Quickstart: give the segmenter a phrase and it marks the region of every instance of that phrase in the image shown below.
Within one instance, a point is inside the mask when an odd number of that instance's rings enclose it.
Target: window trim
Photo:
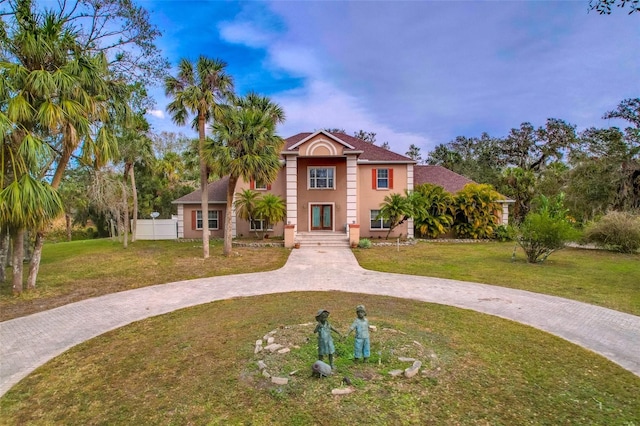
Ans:
[[[307,166],[307,190],[336,190],[336,166]],[[324,187],[311,187],[312,179],[311,174],[312,170],[317,170],[320,169],[331,171],[331,177],[328,172],[326,179],[331,181],[332,185]],[[316,183],[318,178],[313,178]],[[324,177],[320,179],[325,179]]]
[[[370,212],[370,218],[369,223],[370,231],[387,231],[391,229],[391,226],[390,221],[386,220],[382,218],[378,219],[373,219],[379,214],[380,210],[378,209],[371,209]],[[380,227],[373,227],[372,225],[374,221],[379,223]],[[373,212],[376,212],[375,216],[373,214]]]
[[[217,224],[217,227],[209,227],[208,230],[220,230],[220,222],[221,210],[213,209],[208,211],[208,216],[212,213],[216,213],[216,218],[212,219],[208,217],[208,225],[210,226],[212,220],[215,220]],[[195,210],[195,224],[194,230],[203,230],[203,226],[202,211],[200,208],[199,210]],[[200,228],[198,226],[200,222]]]
[[[393,168],[388,167],[386,168],[372,168],[372,189],[377,190],[389,190],[393,189]],[[388,177],[384,178],[380,178],[379,174],[382,171],[386,171]],[[379,184],[380,180],[387,180],[387,186],[380,186]]]

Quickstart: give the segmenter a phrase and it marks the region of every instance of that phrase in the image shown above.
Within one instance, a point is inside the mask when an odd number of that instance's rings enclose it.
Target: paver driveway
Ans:
[[[571,300],[513,289],[459,281],[369,271],[360,267],[350,249],[317,247],[293,250],[285,266],[277,271],[217,277],[170,283],[111,294],[74,303],[54,309],[0,323],[0,396],[37,367],[77,344],[108,331],[148,317],[162,314],[186,307],[229,298],[295,291],[341,291],[400,297],[470,309],[520,322],[551,333],[591,350],[605,357],[640,376],[640,317]]]

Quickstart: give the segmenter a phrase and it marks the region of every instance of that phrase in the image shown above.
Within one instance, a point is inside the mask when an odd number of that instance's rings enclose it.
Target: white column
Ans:
[[[414,165],[410,163],[407,167],[407,190],[411,192],[414,188]],[[414,239],[414,222],[413,217],[407,221],[408,232],[407,239]]]
[[[286,218],[287,224],[296,225],[295,232],[297,232],[297,185],[298,179],[297,160],[297,156],[293,155],[286,155],[286,212],[287,216]]]
[[[357,159],[356,155],[348,155],[347,158],[346,178],[347,192],[347,225],[357,223]]]
[[[182,204],[178,204],[178,238],[184,238],[184,205]]]

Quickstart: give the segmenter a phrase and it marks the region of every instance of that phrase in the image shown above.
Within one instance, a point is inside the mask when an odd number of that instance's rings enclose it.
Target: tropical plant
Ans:
[[[459,237],[476,239],[485,238],[491,238],[495,229],[499,224],[500,206],[497,202],[500,196],[491,185],[485,184],[468,184],[454,196],[454,203],[456,212],[452,228]]]
[[[246,189],[241,192],[235,193],[235,200],[234,204],[236,211],[237,215],[242,219],[249,221],[250,223],[254,220],[255,216],[256,205],[260,198],[260,193],[250,189]],[[258,232],[256,227],[256,236],[258,236]]]
[[[269,102],[262,103],[259,107],[243,104],[244,100],[240,100],[237,106],[223,110],[213,126],[214,139],[208,141],[207,147],[214,170],[221,176],[229,175],[223,251],[224,255],[230,255],[232,250],[232,208],[235,191],[238,180],[242,178],[246,181],[255,181],[269,183],[274,181],[280,169],[279,155],[285,140],[275,134],[277,119],[272,109],[279,108]]]
[[[413,209],[412,204],[409,198],[397,193],[394,193],[389,195],[385,196],[383,203],[380,204],[380,208],[377,219],[381,218],[388,222],[389,226],[388,231],[385,238],[388,239],[391,232],[397,227],[413,216]]]
[[[179,62],[177,77],[170,76],[165,78],[165,94],[173,99],[166,107],[176,125],[185,125],[189,114],[193,114],[192,127],[198,131],[199,139],[198,151],[200,175],[201,209],[205,218],[208,210],[208,190],[209,168],[205,151],[205,127],[207,122],[211,121],[222,112],[224,103],[232,96],[233,83],[232,78],[225,72],[226,62],[201,56],[194,65],[187,59],[183,59]],[[208,226],[202,231],[203,249],[203,258],[209,258],[209,237]]]
[[[529,263],[542,263],[554,252],[565,247],[566,243],[575,239],[579,236],[579,232],[571,224],[567,215],[568,211],[563,204],[564,197],[562,194],[552,199],[542,196],[536,198],[537,208],[528,214],[518,228],[518,234],[517,241],[524,251]]]
[[[286,206],[285,202],[281,197],[270,193],[268,193],[257,200],[255,207],[255,218],[259,220],[264,220],[265,223],[264,230],[270,229],[275,224],[284,220],[286,216]]]
[[[429,184],[422,184],[415,187],[411,198],[413,206],[413,215],[415,228],[421,236],[432,238],[436,238],[449,230],[454,221],[453,210],[454,212],[453,196],[440,186]]]
[[[627,212],[621,212],[611,211],[604,216],[599,220],[588,225],[585,231],[585,241],[594,243],[609,250],[625,253],[633,253],[640,249],[640,216]]]

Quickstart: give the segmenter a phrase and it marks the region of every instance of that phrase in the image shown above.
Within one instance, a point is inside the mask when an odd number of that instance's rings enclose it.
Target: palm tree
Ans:
[[[261,109],[250,107],[236,107],[225,110],[213,127],[215,139],[211,141],[208,147],[215,162],[217,171],[221,175],[229,175],[229,182],[227,192],[227,204],[225,222],[224,245],[223,254],[230,255],[232,247],[232,208],[236,185],[240,177],[247,181],[253,180],[261,182],[269,183],[274,181],[280,169],[279,155],[285,140],[274,134],[276,122],[273,115]]]
[[[233,83],[231,78],[225,71],[226,63],[217,59],[211,59],[201,56],[195,65],[183,58],[179,64],[177,77],[168,76],[165,80],[165,94],[174,100],[167,106],[167,110],[171,115],[174,122],[180,125],[185,125],[189,113],[195,115],[191,126],[198,131],[199,137],[198,153],[199,157],[201,200],[202,218],[208,218],[208,183],[209,169],[205,152],[205,124],[221,113],[223,109],[223,103],[231,94]],[[203,256],[206,260],[209,256],[209,235],[208,226],[203,226]]]
[[[277,195],[268,193],[266,194],[257,201],[255,208],[255,212],[256,218],[265,220],[265,225],[264,229],[270,229],[271,226],[285,219],[286,215],[286,205],[283,199]]]
[[[241,192],[235,194],[235,200],[234,205],[236,209],[238,216],[243,219],[247,220],[251,223],[253,220],[257,202],[259,201],[260,197],[259,193],[250,189],[246,189]],[[256,237],[258,237],[258,234],[256,230]]]
[[[384,201],[381,206],[378,217],[384,219],[389,222],[389,229],[385,238],[388,239],[391,232],[398,226],[403,223],[412,216],[412,208],[411,203],[408,198],[397,193],[385,196]]]

